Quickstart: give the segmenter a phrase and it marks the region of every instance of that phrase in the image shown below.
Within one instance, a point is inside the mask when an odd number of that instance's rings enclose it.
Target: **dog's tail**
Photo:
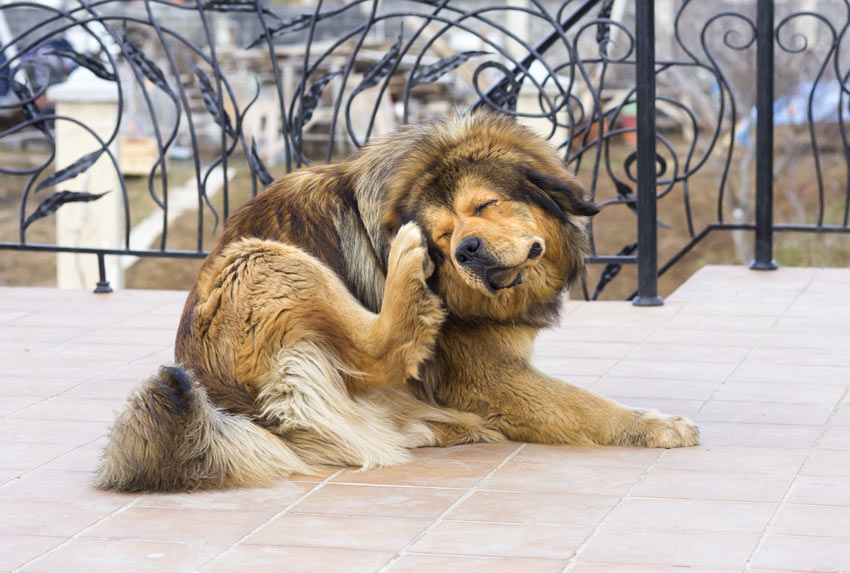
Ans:
[[[155,490],[162,491],[178,491],[235,486],[265,485],[278,477],[292,473],[310,473],[311,469],[286,443],[245,416],[231,414],[215,408],[210,402],[204,389],[193,382],[189,373],[179,367],[163,365],[156,374],[136,388],[114,422],[96,479],[97,487],[125,491]]]

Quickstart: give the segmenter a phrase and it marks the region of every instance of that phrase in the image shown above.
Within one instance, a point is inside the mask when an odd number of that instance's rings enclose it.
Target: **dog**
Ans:
[[[283,177],[231,215],[188,295],[176,339],[175,366],[165,366],[134,390],[113,424],[96,479],[98,487],[127,491],[174,491],[263,485],[291,473],[309,473],[319,464],[372,468],[406,462],[411,448],[509,440],[554,444],[635,446],[670,448],[698,444],[698,428],[685,418],[627,406],[540,373],[529,362],[536,333],[556,321],[563,293],[583,270],[587,248],[586,221],[598,211],[549,143],[509,117],[480,112],[401,128],[397,132],[375,139],[346,162],[302,168]]]

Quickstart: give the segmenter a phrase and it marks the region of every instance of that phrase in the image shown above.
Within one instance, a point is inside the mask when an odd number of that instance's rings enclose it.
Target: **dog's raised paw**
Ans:
[[[392,242],[390,251],[388,267],[388,274],[411,274],[417,279],[423,281],[433,273],[434,269],[433,263],[428,255],[427,243],[420,227],[415,222],[408,222],[401,227]]]

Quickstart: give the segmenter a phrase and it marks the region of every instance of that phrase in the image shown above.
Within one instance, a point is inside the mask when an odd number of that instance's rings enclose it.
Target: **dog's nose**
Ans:
[[[459,264],[467,264],[476,260],[478,252],[481,246],[481,240],[477,237],[465,237],[458,245],[455,252],[455,257]]]

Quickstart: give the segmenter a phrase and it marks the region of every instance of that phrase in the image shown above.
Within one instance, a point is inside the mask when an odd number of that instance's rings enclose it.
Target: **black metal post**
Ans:
[[[636,3],[636,62],[637,134],[637,196],[638,218],[638,293],[632,303],[637,306],[661,306],[664,302],[658,295],[658,276],[656,185],[655,45],[654,24],[654,0],[646,0]]]
[[[758,0],[757,9],[757,77],[756,200],[755,259],[749,264],[752,270],[772,270],[779,267],[773,257],[773,141],[774,127],[773,122],[774,78],[774,0]]]
[[[100,294],[113,292],[109,282],[106,278],[104,254],[102,253],[97,253],[98,258],[99,280],[94,291],[94,293]]]

